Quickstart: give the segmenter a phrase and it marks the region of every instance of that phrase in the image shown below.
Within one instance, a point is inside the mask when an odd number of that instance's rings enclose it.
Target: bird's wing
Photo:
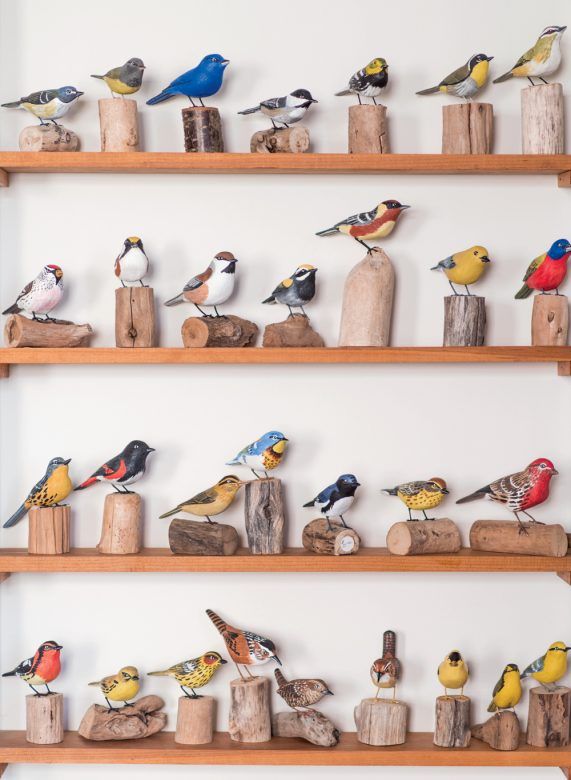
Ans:
[[[540,671],[544,669],[545,656],[541,656],[535,660],[525,668],[521,676],[524,677]]]
[[[490,491],[497,500],[504,501],[511,497],[516,497],[524,493],[529,488],[529,478],[526,472],[524,471],[508,475],[490,484],[489,487]]]
[[[527,281],[528,278],[537,270],[547,257],[547,253],[544,253],[533,260],[530,264],[523,278],[523,281]]]
[[[101,477],[108,478],[119,475],[119,472],[123,470],[125,465],[124,460],[121,455],[118,455],[113,457],[95,471],[92,475],[92,477]]]
[[[332,484],[327,487],[320,492],[314,500],[318,503],[325,503],[329,501],[333,492],[336,488],[336,484]]]
[[[286,105],[286,97],[277,97],[261,101],[259,106],[272,110],[285,107]]]
[[[121,78],[122,71],[122,67],[117,67],[110,69],[104,76],[110,79],[116,80]]]
[[[35,656],[24,660],[17,666],[15,670],[16,674],[21,675],[25,675],[33,668]]]
[[[341,225],[357,225],[357,226],[369,224],[375,218],[376,214],[376,209],[367,212],[363,212],[350,216],[343,220],[337,223],[334,227]]]
[[[421,490],[426,488],[427,484],[423,481],[412,481],[398,486],[398,490],[404,495],[411,496],[415,495]]]
[[[511,71],[523,65],[528,62],[533,58],[535,51],[535,45],[529,49],[522,55],[511,69]]]
[[[453,257],[454,256],[450,256],[438,262],[438,267],[449,269],[456,267],[456,263]]]
[[[32,93],[27,96],[21,98],[21,102],[25,102],[30,103],[34,105],[39,105],[48,103],[52,100],[58,96],[57,90],[52,89],[48,90],[40,91]]]
[[[119,680],[113,676],[109,676],[104,678],[100,681],[100,685],[101,691],[105,694],[112,692],[115,687],[119,684]]]
[[[47,474],[44,474],[42,477],[34,486],[30,491],[28,495],[29,498],[37,493],[38,493],[45,484],[48,478]]]
[[[274,296],[279,292],[285,289],[290,288],[293,284],[293,279],[289,277],[282,280],[276,287],[272,292],[272,296]]]
[[[502,674],[500,678],[495,685],[493,691],[492,698],[494,698],[503,688],[505,683],[504,679],[504,675]]]
[[[207,281],[211,277],[213,273],[213,269],[209,267],[206,271],[191,278],[186,284],[183,289],[184,292],[190,291],[198,288]]]
[[[182,74],[170,83],[169,87],[175,87],[183,86],[188,83],[193,81],[199,73],[198,74],[199,69],[196,67]]]
[[[180,674],[189,674],[195,671],[199,664],[197,659],[191,659],[180,663],[171,668],[172,670]]]
[[[17,301],[18,300],[26,295],[31,291],[33,284],[33,280],[32,280],[23,288],[17,297]]]
[[[211,488],[197,494],[188,500],[183,502],[181,502],[180,506],[187,505],[195,505],[210,504],[215,502],[217,495],[213,488]]]
[[[444,78],[440,83],[440,85],[445,86],[451,86],[459,83],[465,80],[470,74],[469,66],[465,64],[454,71]]]

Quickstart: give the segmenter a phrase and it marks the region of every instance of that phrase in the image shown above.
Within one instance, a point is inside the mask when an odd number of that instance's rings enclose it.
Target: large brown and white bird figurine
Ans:
[[[145,286],[142,280],[149,271],[149,261],[144,249],[142,240],[136,236],[132,236],[125,239],[122,250],[118,257],[116,258],[114,268],[115,274],[120,280],[124,287],[126,282],[131,283],[135,283],[139,282],[141,286]]]
[[[214,611],[207,609],[207,614],[225,641],[229,654],[235,664],[242,679],[245,679],[239,666],[243,666],[249,677],[254,677],[249,670],[249,666],[262,665],[273,659],[281,667],[281,662],[276,653],[276,648],[274,642],[251,631],[237,628],[228,624],[218,615]]]
[[[2,312],[4,315],[17,313],[24,311],[31,314],[34,320],[39,320],[37,314],[44,315],[44,321],[55,321],[48,315],[59,303],[63,294],[63,271],[59,266],[52,264],[47,264],[41,271],[34,280],[28,283],[19,294],[14,304]]]
[[[203,316],[209,316],[199,307],[204,306],[212,306],[217,316],[222,316],[218,313],[217,306],[227,301],[233,293],[235,284],[235,266],[238,261],[231,252],[223,251],[217,253],[205,271],[191,278],[184,287],[181,293],[165,302],[165,306],[173,306],[185,302],[193,303]]]

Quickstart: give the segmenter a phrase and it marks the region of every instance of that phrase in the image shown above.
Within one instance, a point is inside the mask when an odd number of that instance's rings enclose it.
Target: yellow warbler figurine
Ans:
[[[505,667],[500,678],[493,689],[492,699],[487,709],[488,712],[495,712],[506,709],[514,709],[521,699],[522,691],[519,668],[517,664],[509,663]]]
[[[481,53],[472,56],[465,64],[454,71],[447,76],[437,85],[427,89],[422,90],[416,93],[418,95],[427,95],[441,92],[451,94],[457,97],[468,99],[473,98],[487,82],[489,69],[489,62],[494,58]]]
[[[218,652],[212,651],[208,651],[199,657],[181,662],[161,671],[149,672],[149,676],[169,676],[176,680],[185,695],[190,698],[200,698],[194,689],[203,687],[209,683],[215,673],[222,665],[228,663]],[[192,695],[187,692],[186,687],[192,691]]]
[[[438,667],[438,680],[445,689],[445,696],[448,696],[448,689],[456,690],[460,688],[460,695],[463,695],[463,690],[469,676],[469,671],[467,663],[463,659],[459,651],[453,649],[445,658]]]
[[[105,677],[98,681],[89,683],[89,685],[99,687],[108,705],[110,711],[117,708],[112,707],[110,701],[122,701],[125,706],[131,706],[127,703],[138,694],[140,686],[138,669],[133,666],[125,666],[119,670],[118,674]]]
[[[560,687],[555,684],[567,673],[567,654],[571,647],[567,646],[564,642],[558,641],[550,645],[546,653],[542,656],[538,658],[525,668],[520,678],[532,677],[544,686],[548,691],[553,691]]]
[[[465,286],[467,296],[471,294],[467,286],[478,281],[481,277],[488,266],[490,259],[488,255],[488,251],[484,246],[476,245],[462,251],[454,254],[441,261],[430,269],[443,271],[447,278],[454,295],[459,295],[453,285],[457,284]]]
[[[173,509],[161,515],[160,518],[166,518],[180,511],[193,515],[206,518],[207,522],[212,523],[211,517],[222,513],[232,504],[240,488],[246,483],[233,475],[227,475],[221,479],[213,486],[187,500],[182,502]]]

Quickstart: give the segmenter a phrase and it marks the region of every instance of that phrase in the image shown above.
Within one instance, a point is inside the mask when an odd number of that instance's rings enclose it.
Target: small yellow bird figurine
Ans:
[[[493,689],[492,699],[487,709],[488,712],[498,712],[505,709],[514,709],[521,699],[522,690],[519,667],[513,663],[509,663],[505,667],[500,678]]]
[[[187,500],[182,502],[173,509],[161,515],[160,519],[168,517],[180,511],[193,515],[206,518],[207,522],[212,523],[211,517],[222,513],[233,503],[240,488],[247,483],[232,475],[227,475],[218,481],[215,485]]]
[[[459,295],[453,284],[457,284],[465,286],[467,296],[471,294],[467,286],[478,281],[481,277],[488,266],[490,259],[486,248],[479,245],[475,245],[463,251],[454,254],[442,260],[435,266],[430,269],[443,271],[447,278],[454,295]]]
[[[444,498],[449,492],[445,480],[438,477],[434,477],[427,480],[420,480],[399,484],[392,488],[381,489],[381,492],[389,495],[398,497],[407,507],[409,515],[409,521],[413,521],[411,510],[422,511],[426,521],[435,518],[428,518],[426,514],[426,510],[435,508],[440,505]]]
[[[446,93],[468,100],[475,96],[486,83],[488,78],[489,66],[489,62],[494,58],[482,53],[479,53],[474,55],[462,66],[451,73],[435,86],[420,91],[415,94],[420,95],[425,95],[434,94],[439,92]]]
[[[129,706],[129,700],[135,698],[139,691],[140,686],[138,669],[133,666],[125,666],[115,675],[107,676],[98,681],[91,682],[87,685],[98,687],[103,694],[110,711],[116,708],[111,705],[110,701],[122,701],[125,706]]]
[[[203,687],[209,683],[215,673],[222,665],[228,663],[218,652],[212,651],[208,651],[197,658],[181,662],[161,671],[149,672],[148,676],[169,676],[176,680],[185,695],[190,698],[200,698],[194,689]],[[186,687],[191,690],[192,694],[187,693]]]
[[[448,696],[448,689],[456,690],[460,688],[460,695],[463,695],[463,690],[469,676],[469,671],[467,663],[463,659],[459,651],[453,649],[445,658],[438,667],[438,680],[445,689],[445,696]]]
[[[558,641],[551,644],[546,653],[534,661],[525,668],[521,675],[521,679],[528,677],[532,677],[544,686],[549,691],[554,691],[559,687],[556,683],[567,673],[567,654],[571,648],[561,641]]]

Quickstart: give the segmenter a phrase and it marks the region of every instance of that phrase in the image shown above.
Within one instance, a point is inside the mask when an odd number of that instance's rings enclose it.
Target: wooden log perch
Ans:
[[[167,714],[159,710],[164,706],[164,701],[158,696],[150,695],[141,698],[129,705],[109,711],[107,707],[97,704],[91,705],[83,717],[78,730],[79,736],[92,741],[123,740],[144,738],[163,730],[167,721]]]
[[[370,105],[361,104],[350,106],[348,110],[348,150],[350,154],[359,153],[368,153],[384,154],[390,153],[387,117],[387,108],[383,105]]]
[[[443,123],[442,154],[488,154],[492,152],[493,132],[493,106],[489,103],[466,102],[462,104],[456,104],[443,106],[442,113]]]
[[[139,151],[138,109],[136,100],[125,98],[120,99],[108,98],[98,100],[100,126],[101,152],[134,152]]]
[[[541,687],[530,688],[528,719],[526,740],[527,744],[537,747],[547,748],[565,746],[569,744],[570,732],[570,718],[571,690],[565,686],[551,692]]]
[[[253,153],[303,153],[308,151],[310,146],[310,137],[308,129],[300,124],[293,127],[285,128],[270,128],[266,130],[256,132],[252,137],[250,143],[250,151]]]
[[[519,721],[515,712],[509,710],[505,710],[494,714],[484,723],[473,726],[471,730],[472,737],[481,740],[485,742],[494,749],[504,751],[511,751],[517,749],[520,743],[521,731]]]
[[[562,87],[560,82],[524,88],[521,92],[522,134],[522,148],[523,154],[564,154],[565,147],[564,105]]]
[[[446,518],[424,521],[410,521],[398,522],[392,525],[387,534],[386,541],[388,549],[391,554],[403,556],[408,555],[436,554],[447,553],[458,553],[461,547],[461,539],[459,529],[453,521]]]
[[[344,289],[339,342],[339,346],[389,346],[395,279],[394,269],[389,258],[382,249],[375,247],[348,273]]]
[[[233,526],[217,523],[210,523],[176,518],[170,522],[169,531],[169,545],[172,552],[176,554],[193,555],[206,555],[225,556],[234,555],[239,545],[239,539],[237,531]]]
[[[324,747],[334,747],[339,743],[340,732],[332,722],[320,712],[313,710],[306,711],[286,712],[277,713],[272,719],[272,734],[277,737],[300,738],[306,740],[312,744]]]
[[[303,529],[302,540],[303,547],[309,551],[319,554],[334,555],[344,555],[356,553],[360,546],[360,537],[353,529],[344,527],[341,523],[331,522],[331,529],[325,518],[318,518],[307,524]]]
[[[185,152],[224,152],[224,146],[221,119],[218,109],[211,107],[189,107],[182,110]]]
[[[468,747],[471,738],[470,723],[470,709],[471,701],[468,697],[461,695],[453,696],[439,696],[436,701],[434,744],[440,747],[457,748]]]
[[[190,698],[186,696],[181,696],[178,701],[178,707],[176,729],[174,741],[180,744],[200,745],[212,742],[215,722],[216,708],[216,700],[210,696],[202,696],[198,698]]]
[[[270,684],[268,679],[264,677],[256,677],[249,680],[234,679],[230,682],[229,736],[234,741],[251,743],[268,742],[271,738],[270,691]]]
[[[533,346],[567,346],[568,341],[569,313],[568,298],[563,295],[539,295],[534,296],[533,302],[531,332]]]
[[[69,553],[70,549],[70,537],[71,507],[67,505],[56,506],[43,508],[37,507],[31,508],[28,513],[28,553],[32,554],[49,555]]]
[[[54,692],[47,695],[37,696],[33,694],[26,696],[26,741],[35,744],[54,744],[62,742],[64,738],[64,705],[63,694]]]
[[[464,347],[479,346],[484,345],[486,320],[485,298],[471,295],[453,295],[444,297],[444,327],[443,346],[460,346]]]
[[[21,131],[19,138],[19,147],[21,151],[30,152],[71,152],[78,151],[80,146],[80,141],[78,136],[72,131],[60,125],[45,124],[26,127]]]
[[[9,315],[4,328],[4,338],[6,347],[34,347],[45,348],[89,346],[89,342],[93,334],[93,330],[89,324],[77,324],[66,321],[47,322],[45,323],[33,320],[19,314]]]
[[[551,524],[547,525],[528,523],[522,524],[527,532],[522,534],[519,522],[510,521],[478,520],[472,524],[470,531],[470,545],[472,549],[487,552],[499,552],[511,554],[521,554],[558,557],[563,557],[567,554],[568,546],[567,536],[562,526],[558,524]]]
[[[190,317],[184,321],[181,329],[183,344],[186,348],[221,347],[248,347],[254,345],[258,334],[258,326],[252,322],[233,315],[228,315],[221,317]]]
[[[285,515],[283,496],[283,490],[281,480],[274,478],[252,480],[245,485],[245,524],[250,551],[254,554],[282,554],[284,546],[284,537]]]
[[[101,538],[96,548],[99,553],[106,554],[135,554],[140,552],[142,545],[142,501],[141,496],[135,493],[122,493],[116,492],[105,496]]]
[[[354,717],[357,728],[357,738],[361,743],[377,746],[383,746],[403,744],[406,740],[408,708],[404,702],[375,698],[366,698],[361,701],[354,711]]]
[[[153,289],[149,287],[121,287],[116,289],[115,330],[116,347],[129,348],[139,347],[147,348],[156,346],[155,310]]]
[[[264,331],[262,345],[264,347],[322,347],[325,345],[322,338],[311,326],[309,319],[301,315],[296,314],[283,321],[267,325]]]

